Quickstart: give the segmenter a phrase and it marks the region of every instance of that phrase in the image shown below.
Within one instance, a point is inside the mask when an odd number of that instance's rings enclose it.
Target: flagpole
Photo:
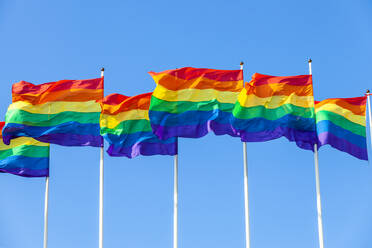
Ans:
[[[245,246],[246,248],[250,248],[250,233],[249,214],[249,206],[248,187],[248,176],[247,157],[247,143],[243,141],[243,151],[244,171],[244,196],[245,216]],[[243,70],[243,66],[244,64],[242,61],[240,64],[240,69]],[[243,87],[245,87],[245,84],[243,79]]]
[[[368,89],[366,92],[367,97],[368,109],[369,120],[370,136],[370,141],[372,144],[372,120],[371,107],[370,92]]]
[[[178,154],[177,154],[175,155],[174,156],[174,207],[173,226],[173,248],[178,248]],[[178,140],[177,138],[177,142],[178,144]]]
[[[103,143],[100,149],[100,167],[99,186],[99,248],[103,248],[103,203],[104,191],[103,193],[104,187],[104,145]],[[101,68],[101,78],[105,77],[104,76],[104,68]]]
[[[44,234],[43,247],[46,248],[47,248],[48,242],[48,211],[49,193],[49,176],[46,177],[45,186],[45,194],[44,211]]]
[[[317,209],[318,230],[319,242],[319,246],[320,248],[324,248],[323,230],[322,217],[321,199],[320,190],[319,170],[318,153],[318,149],[317,144],[314,144],[314,157],[315,169],[316,189]],[[312,60],[310,59],[308,60],[309,70],[309,74],[312,75]]]

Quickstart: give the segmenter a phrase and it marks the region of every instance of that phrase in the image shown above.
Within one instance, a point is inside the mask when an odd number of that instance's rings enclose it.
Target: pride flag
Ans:
[[[328,144],[337,149],[363,160],[368,160],[367,146],[366,141],[366,118],[365,114],[367,97],[346,98],[338,98],[328,99],[321,101],[317,101],[315,104],[316,120],[317,133],[319,142],[319,147]]]
[[[237,102],[233,111],[234,118],[233,125],[243,142],[258,142],[272,140],[284,136],[290,141],[294,141],[300,148],[311,150],[316,142],[315,121],[314,103],[312,81],[311,75],[288,76],[282,77],[266,75],[255,73],[252,78],[251,82],[247,84],[240,94]]]
[[[232,113],[237,97],[243,86],[243,70],[225,70],[203,69],[187,67],[181,69],[169,70],[157,73],[153,72],[149,73],[153,78],[157,85],[152,96],[149,115],[153,131],[160,139],[167,139],[171,137],[180,137],[197,138],[206,135],[209,131],[213,131],[216,135],[228,134],[232,136],[237,136],[231,126]]]
[[[62,145],[67,146],[91,146],[98,147],[102,146],[102,138],[100,135],[99,119],[101,110],[100,105],[97,101],[103,99],[103,78],[83,80],[65,80],[37,85],[23,81],[14,84],[12,88],[13,103],[10,105],[6,114],[6,124],[3,131],[3,137],[4,143],[9,144],[10,140],[20,136],[32,137],[42,142]]]
[[[102,112],[100,120],[101,128],[101,135],[108,141],[110,145],[107,151],[110,156],[124,156],[131,158],[141,155],[173,155],[177,154],[177,138],[172,138],[165,140],[160,140],[157,136],[153,134],[150,123],[148,112],[152,93],[147,93],[131,97],[118,94],[112,94],[104,98],[101,104],[102,106]]]
[[[31,138],[25,137],[17,138],[11,141],[10,145],[5,145],[2,141],[2,135],[1,131],[6,123],[4,122],[0,122],[0,172],[5,173],[9,173],[25,177],[47,177],[49,174],[49,144],[40,142]]]

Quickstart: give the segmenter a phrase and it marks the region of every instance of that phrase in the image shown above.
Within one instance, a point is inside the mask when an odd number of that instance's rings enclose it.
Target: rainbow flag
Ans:
[[[152,96],[149,114],[152,128],[155,134],[161,139],[167,139],[173,137],[181,137],[196,138],[204,136],[211,130],[218,135],[228,134],[232,136],[237,136],[234,130],[231,126],[232,113],[237,97],[243,86],[243,70],[225,70],[203,69],[186,67],[184,68],[164,71],[159,73],[151,72],[149,73],[153,78],[157,85]]]
[[[368,160],[368,156],[366,140],[366,118],[365,114],[367,97],[346,98],[338,98],[328,99],[321,101],[317,101],[315,104],[316,120],[317,133],[320,146],[328,144],[337,149],[363,160]]]
[[[9,173],[25,177],[45,177],[49,176],[49,144],[40,142],[28,137],[23,137],[17,138],[11,141],[9,145],[5,145],[2,141],[2,135],[1,131],[6,123],[4,122],[0,122],[0,173]]]
[[[10,140],[20,136],[32,137],[42,142],[62,145],[67,146],[89,146],[100,147],[104,143],[100,135],[99,118],[101,110],[100,105],[97,101],[103,99],[103,78],[96,79],[82,80],[65,80],[37,85],[23,81],[14,84],[12,88],[12,93],[13,103],[10,105],[6,114],[6,124],[3,131],[3,139],[5,144],[9,144]]]
[[[314,104],[312,81],[311,75],[290,76],[282,77],[272,76],[255,73],[251,80],[241,92],[239,96],[233,112],[234,118],[233,125],[243,142],[258,142],[272,140],[284,136],[290,141],[294,141],[300,147],[304,149],[312,150],[316,141]]]
[[[110,145],[107,151],[110,156],[124,156],[131,158],[141,155],[173,155],[177,154],[177,138],[172,138],[165,140],[160,140],[157,136],[153,134],[150,123],[148,112],[152,93],[147,93],[131,97],[118,94],[112,94],[104,98],[101,104],[102,108],[102,112],[100,120],[101,128],[101,135],[107,140]]]

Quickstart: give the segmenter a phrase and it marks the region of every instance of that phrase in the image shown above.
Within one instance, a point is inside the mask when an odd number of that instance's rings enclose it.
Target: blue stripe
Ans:
[[[3,129],[3,140],[5,144],[9,144],[11,139],[19,137],[30,137],[37,138],[45,136],[46,138],[52,134],[59,134],[57,135],[66,134],[70,134],[83,136],[85,135],[89,136],[93,136],[100,137],[100,128],[99,124],[83,124],[76,122],[68,122],[55,126],[47,127],[31,126],[22,124],[6,123]],[[55,143],[54,141],[49,143]],[[45,142],[49,142],[47,141],[43,140]]]
[[[336,125],[330,121],[326,120],[324,120],[317,123],[317,133],[320,134],[326,132],[332,133],[335,136],[341,139],[347,140],[349,142],[361,148],[367,148],[366,142],[366,138],[359,135],[353,133],[348,130],[344,129],[341,127]],[[327,143],[322,143],[324,144],[320,144],[320,145],[324,145]]]
[[[46,157],[39,158],[20,156],[10,156],[0,161],[0,172],[6,172],[14,174],[21,176],[30,177],[39,177],[48,176],[49,170],[49,158],[44,158]]]
[[[49,158],[47,157],[36,158],[34,157],[30,157],[15,155],[16,156],[11,156],[4,159],[0,160],[0,168],[4,168],[6,167],[10,169],[13,168],[27,168],[31,169],[38,170],[44,169],[49,167]]]
[[[233,116],[231,112],[227,112],[217,109],[209,111],[189,111],[181,113],[172,113],[157,111],[149,111],[149,114],[152,127],[155,133],[162,139],[166,139],[170,137],[182,137],[197,138],[205,136],[208,132],[213,131],[217,135],[223,135],[227,134],[234,137],[238,137],[238,135],[231,124],[233,119]],[[176,127],[178,131],[174,131]]]
[[[171,113],[159,111],[149,111],[149,115],[151,124],[165,126],[180,126],[195,125],[199,125],[208,121],[213,120],[219,117],[220,121],[223,121],[223,116],[227,113],[217,109],[210,111],[189,111],[181,113]]]
[[[248,132],[259,132],[276,130],[279,127],[292,128],[290,129],[301,130],[311,132],[315,131],[315,118],[306,118],[289,114],[275,120],[268,120],[264,118],[240,119],[235,118],[232,122],[233,126],[236,130],[242,130]]]

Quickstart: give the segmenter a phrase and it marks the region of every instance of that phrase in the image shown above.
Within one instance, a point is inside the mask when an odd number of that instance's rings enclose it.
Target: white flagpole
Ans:
[[[317,144],[314,144],[314,157],[315,169],[316,189],[317,209],[318,229],[319,242],[319,246],[320,248],[324,248],[323,230],[322,217],[321,198],[320,192],[319,173],[318,153]],[[310,58],[308,62],[309,68],[309,74],[312,75],[312,61]]]
[[[178,154],[177,154],[175,155],[174,156],[174,207],[173,226],[173,248],[178,248]],[[177,138],[177,142],[178,144],[178,140]]]
[[[48,210],[49,192],[49,176],[46,177],[45,186],[45,194],[44,211],[44,234],[43,247],[46,248],[47,248],[48,242]]]
[[[104,183],[104,148],[102,143],[102,147],[100,149],[100,163],[99,190],[99,248],[103,248],[103,209]],[[104,76],[104,68],[102,68],[101,71],[101,78],[105,77]]]
[[[245,216],[245,246],[246,248],[250,248],[250,233],[249,214],[249,206],[248,187],[248,176],[247,157],[247,146],[246,142],[243,142],[243,151],[244,171],[244,196]],[[243,70],[243,66],[244,64],[242,61],[240,64],[240,69]],[[245,87],[245,84],[243,80],[243,87]]]
[[[371,107],[370,92],[368,89],[366,92],[367,98],[368,108],[369,120],[370,136],[370,141],[372,144],[372,120]]]

